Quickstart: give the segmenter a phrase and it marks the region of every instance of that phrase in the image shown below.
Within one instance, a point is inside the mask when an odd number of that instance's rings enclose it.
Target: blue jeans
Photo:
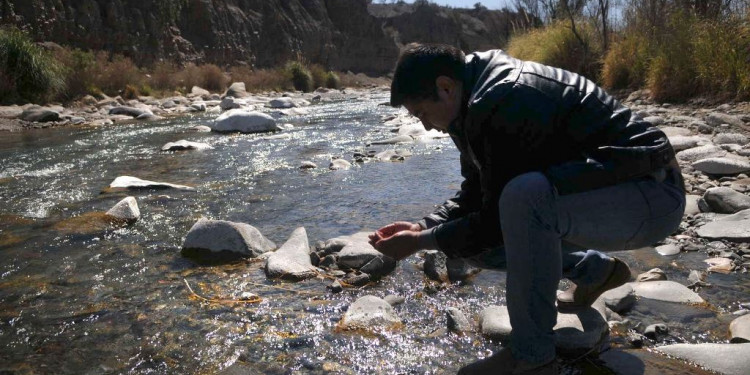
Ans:
[[[565,275],[578,285],[604,282],[607,276],[605,265],[610,258],[598,251],[582,249],[615,250],[634,249],[656,243],[675,231],[679,227],[685,208],[685,194],[677,184],[665,181],[663,172],[660,179],[645,178],[585,192],[560,196],[542,173],[534,172],[521,175],[510,181],[503,190],[499,202],[500,222],[504,240],[507,264],[507,304],[512,327],[511,348],[515,358],[534,363],[547,362],[555,357],[554,327],[556,323],[557,313],[555,302],[559,280]]]

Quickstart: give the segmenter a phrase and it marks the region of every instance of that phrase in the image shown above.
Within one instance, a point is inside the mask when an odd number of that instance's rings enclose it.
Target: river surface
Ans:
[[[411,257],[376,284],[331,295],[326,289],[331,280],[319,278],[293,284],[267,281],[260,262],[247,261],[223,266],[200,267],[179,254],[186,232],[201,217],[250,223],[280,246],[296,227],[305,226],[311,243],[375,228],[395,220],[416,221],[460,188],[458,153],[448,138],[397,146],[414,153],[404,161],[355,163],[350,170],[331,171],[326,168],[332,155],[349,160],[369,142],[393,136],[381,118],[399,111],[379,104],[387,100],[386,91],[373,91],[359,97],[309,107],[309,114],[281,119],[293,125],[289,139],[263,139],[264,135],[233,135],[195,132],[189,127],[209,123],[215,115],[188,116],[149,124],[139,123],[93,128],[60,128],[0,134],[0,348],[0,372],[48,374],[172,374],[237,373],[454,373],[462,364],[492,353],[498,346],[477,334],[457,335],[444,333],[446,307],[457,307],[473,318],[488,304],[504,305],[504,271],[483,271],[471,282],[435,288],[418,268],[420,257]],[[715,286],[700,293],[715,307],[711,310],[662,304],[640,304],[631,317],[648,324],[669,319],[672,330],[671,342],[726,342],[726,316],[750,292],[747,281],[739,275],[713,275],[707,280]],[[348,305],[365,294],[404,296],[407,302],[395,308],[405,325],[399,330],[370,335],[335,330]],[[130,227],[103,231],[88,227],[85,221],[63,226],[69,218],[107,210],[128,194],[136,197],[143,217]],[[685,283],[690,269],[704,269],[701,255],[684,253],[677,258],[664,258],[649,250],[622,253],[636,273],[658,266],[666,270],[672,280]],[[109,183],[120,175],[194,186],[196,191],[160,190],[106,192]],[[181,139],[208,143],[215,148],[207,151],[161,152],[161,145]],[[238,300],[251,293],[262,297],[262,303],[204,303],[190,296],[186,282],[202,297]],[[302,160],[317,162],[319,169],[299,170]],[[565,373],[593,373],[577,365],[570,365]],[[602,364],[594,373],[612,373]],[[371,146],[380,151],[394,146]]]

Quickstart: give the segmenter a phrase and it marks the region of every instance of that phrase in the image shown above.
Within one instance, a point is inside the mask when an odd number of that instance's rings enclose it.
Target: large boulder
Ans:
[[[227,89],[223,96],[224,97],[230,96],[236,98],[243,98],[249,96],[246,90],[245,82],[233,82]]]
[[[277,247],[274,243],[263,236],[261,232],[250,224],[200,218],[189,231],[182,246],[182,255],[207,263],[212,263],[236,260],[240,258],[256,257]]]
[[[131,196],[125,198],[120,201],[114,206],[105,213],[114,218],[124,220],[128,222],[133,222],[137,221],[140,217],[140,211],[135,198]]]
[[[370,295],[366,295],[357,299],[354,303],[352,303],[339,323],[339,329],[354,329],[371,331],[374,330],[399,328],[402,324],[400,319],[396,314],[392,306],[384,300],[378,297]]]
[[[226,112],[217,118],[210,126],[214,132],[236,132],[249,133],[270,132],[280,130],[275,121],[272,117],[266,114],[258,112],[251,112],[239,109],[235,109]]]
[[[693,168],[708,174],[719,175],[734,175],[750,171],[750,163],[745,159],[718,157],[711,157],[709,158],[703,158],[692,163]]]
[[[60,116],[59,112],[52,110],[53,109],[37,106],[33,106],[24,110],[18,117],[22,120],[32,122],[47,122],[58,121],[60,120]]]
[[[736,213],[742,210],[750,208],[750,196],[745,195],[727,187],[718,187],[708,189],[703,196],[704,201],[708,204],[711,212],[730,214]]]
[[[109,184],[109,189],[166,189],[171,188],[183,190],[196,190],[192,187],[175,184],[145,180],[130,176],[119,176]]]
[[[184,140],[180,140],[175,142],[170,142],[164,145],[161,149],[163,151],[169,151],[192,150],[202,150],[213,149],[213,147],[205,143],[195,142]]]
[[[282,279],[296,281],[314,277],[318,274],[317,269],[312,265],[310,257],[310,249],[306,232],[305,227],[299,227],[293,231],[290,237],[280,248],[269,255],[266,262],[265,269],[266,277],[274,279]]]
[[[750,368],[750,343],[736,344],[724,344],[704,343],[702,344],[679,344],[667,345],[655,348],[659,352],[688,361],[709,370],[725,375],[747,375]]]

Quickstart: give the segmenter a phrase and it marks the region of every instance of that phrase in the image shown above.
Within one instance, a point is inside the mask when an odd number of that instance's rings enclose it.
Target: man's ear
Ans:
[[[448,76],[441,75],[436,78],[436,84],[438,91],[442,91],[451,96],[456,88],[456,81]]]

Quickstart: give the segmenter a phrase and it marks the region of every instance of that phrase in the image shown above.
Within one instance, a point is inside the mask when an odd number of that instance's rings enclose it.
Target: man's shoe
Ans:
[[[631,273],[629,267],[622,261],[617,258],[612,258],[608,265],[609,271],[608,276],[603,283],[588,285],[578,285],[574,284],[569,288],[557,296],[557,301],[558,311],[563,312],[577,312],[590,307],[597,298],[606,291],[613,289],[622,285],[629,281],[631,277]]]
[[[517,360],[513,357],[509,348],[503,348],[499,351],[491,356],[474,362],[460,369],[457,375],[559,375],[558,364],[556,358],[549,362],[541,364],[532,364],[521,360]]]

